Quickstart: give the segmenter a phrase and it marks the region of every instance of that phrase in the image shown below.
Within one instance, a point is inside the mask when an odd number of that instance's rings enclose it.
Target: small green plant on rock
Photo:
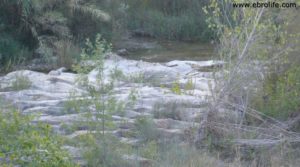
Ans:
[[[89,101],[81,96],[76,90],[72,90],[69,95],[68,100],[68,101],[64,103],[64,113],[69,113],[67,114],[73,113],[77,113],[84,112],[88,106],[89,105]]]
[[[179,80],[178,78],[177,80],[173,82],[171,90],[172,92],[178,95],[181,95],[182,93],[182,92]]]
[[[139,137],[143,140],[146,141],[150,141],[158,139],[158,135],[159,135],[155,125],[152,119],[147,117],[140,117],[135,120],[135,127]]]
[[[113,80],[124,80],[126,77],[123,73],[122,71],[115,67],[113,70],[111,70],[110,78]]]
[[[28,77],[23,75],[24,74],[18,74],[15,77],[15,79],[12,83],[12,89],[16,91],[27,89],[31,87],[32,83]]]
[[[142,83],[146,82],[146,81],[145,77],[143,73],[136,73],[138,74],[134,74],[127,77],[127,81],[129,82],[136,83]],[[147,81],[151,83],[153,81]]]
[[[195,88],[195,84],[193,80],[191,78],[189,79],[188,80],[185,85],[184,90],[186,94],[193,95],[194,93]]]
[[[80,61],[79,61],[74,65],[73,66],[73,70],[80,74],[86,74],[92,70],[96,68],[96,69],[101,70],[103,71],[104,65],[104,61],[105,55],[111,51],[111,45],[107,43],[105,39],[104,40],[100,34],[97,34],[95,40],[95,42],[93,43],[88,39],[87,39],[85,44],[86,46],[83,50],[82,48],[82,52],[80,56]]]

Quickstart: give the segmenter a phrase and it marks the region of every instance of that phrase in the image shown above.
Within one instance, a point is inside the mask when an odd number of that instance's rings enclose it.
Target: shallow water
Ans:
[[[132,39],[127,39],[118,43],[117,46],[118,49],[125,49],[129,52],[124,57],[135,60],[142,60],[150,62],[166,62],[174,60],[193,60],[197,61],[206,60],[210,60],[215,59],[214,45],[209,43],[191,42],[168,41],[164,41],[146,38],[130,38]]]

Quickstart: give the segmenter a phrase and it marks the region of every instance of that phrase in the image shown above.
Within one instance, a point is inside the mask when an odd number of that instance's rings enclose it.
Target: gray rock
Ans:
[[[205,108],[205,96],[210,96],[208,83],[212,81],[211,78],[203,77],[204,72],[200,72],[194,66],[208,66],[215,63],[211,61],[202,62],[184,61],[173,61],[165,64],[144,62],[142,61],[128,60],[111,53],[105,60],[105,65],[104,76],[109,77],[112,71],[116,69],[120,70],[127,79],[126,82],[121,81],[116,83],[114,91],[116,99],[126,101],[132,90],[136,91],[137,100],[132,107],[127,107],[124,112],[114,114],[112,120],[117,126],[117,130],[108,132],[119,138],[121,142],[134,145],[138,144],[139,140],[132,132],[135,128],[135,120],[142,116],[152,117],[158,109],[153,106],[160,102],[161,111],[169,113],[170,110],[180,111],[180,118],[175,117],[167,114],[165,118],[154,119],[154,123],[160,137],[168,139],[176,138],[181,139],[185,139],[184,135],[186,130],[198,125],[197,121]],[[66,109],[68,103],[73,101],[76,105],[76,100],[91,98],[86,96],[86,92],[80,85],[76,83],[77,74],[67,73],[65,67],[52,71],[47,74],[28,70],[12,72],[0,78],[0,88],[7,90],[0,92],[0,97],[13,104],[26,114],[41,114],[33,122],[46,122],[53,126],[54,130],[60,133],[64,134],[62,125],[72,125],[73,123],[84,122],[86,119],[83,112],[87,110],[94,111],[93,107],[82,107],[79,114],[71,109]],[[14,81],[17,75],[22,75],[30,79],[31,86],[23,90],[12,90],[8,89]],[[96,84],[98,70],[93,70],[87,75],[88,79],[92,84]],[[78,148],[65,148],[71,152],[78,161],[81,161]],[[175,82],[180,84],[182,94],[178,94],[171,90]],[[79,135],[87,132],[88,128],[81,125],[80,130],[73,133],[69,136]],[[189,80],[193,80],[193,90],[186,91],[185,86]],[[139,160],[144,167],[152,163],[148,160],[140,157]],[[174,106],[176,110],[172,109],[171,103],[179,104]],[[94,62],[84,62],[92,66]],[[137,157],[127,156],[128,160]],[[224,110],[224,117],[229,115]],[[77,92],[71,96],[71,92]],[[109,80],[104,81],[109,83]]]
[[[53,70],[49,72],[48,75],[57,76],[61,74],[61,72],[57,70]]]

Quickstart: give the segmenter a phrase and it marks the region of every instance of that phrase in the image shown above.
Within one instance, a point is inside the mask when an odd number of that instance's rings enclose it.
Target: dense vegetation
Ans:
[[[243,11],[238,9],[233,10],[231,4],[223,1],[212,0],[210,5],[205,7],[204,10],[208,15],[209,26],[212,27],[219,37],[218,49],[221,59],[227,62],[225,69],[229,70],[224,73],[225,77],[221,77],[220,88],[216,93],[222,97],[229,95],[233,99],[227,100],[241,106],[248,105],[248,107],[256,109],[266,115],[277,119],[286,120],[293,115],[298,115],[300,106],[299,99],[299,31],[295,29],[299,28],[299,24],[295,22],[299,16],[297,9],[281,10],[274,8],[264,8],[260,10],[251,9]]]
[[[191,0],[187,2],[188,1],[172,0],[161,1],[159,0],[146,1],[129,0],[128,3],[129,7],[128,12],[128,25],[129,29],[134,30],[142,30],[150,36],[161,38],[183,40],[197,40],[208,41],[212,38],[212,33],[208,27],[205,21],[205,14],[202,10],[202,7],[208,4],[208,1]]]
[[[68,57],[73,60],[77,53],[70,52],[79,48],[76,46],[83,46],[85,38],[94,38],[96,33],[101,33],[104,38],[111,42],[117,41],[128,32],[140,36],[153,37],[163,39],[210,41],[212,34],[205,21],[204,13],[201,9],[206,3],[206,1],[194,0],[187,3],[179,0],[173,1],[160,1],[156,0],[148,1],[129,0],[125,1],[104,1],[86,0],[82,1],[72,0],[59,1],[53,0],[24,0],[26,1],[16,0],[10,1],[2,0],[0,4],[0,33],[1,37],[0,44],[1,61],[2,70],[7,70],[14,65],[27,61],[33,58],[41,58],[48,63],[51,61],[53,56],[58,56],[58,65],[64,65],[65,63],[61,63],[61,57]],[[65,51],[61,51],[62,45],[72,49]]]
[[[63,141],[61,137],[53,133],[51,126],[43,123],[32,124],[33,116],[24,115],[19,111],[14,109],[4,110],[5,106],[1,100],[0,105],[1,106],[0,115],[0,166],[26,166],[35,167],[39,166],[50,167],[57,166],[70,167],[76,165],[72,163],[67,151],[62,149],[62,145]]]
[[[300,96],[299,92],[300,86],[299,87],[300,79],[300,68],[297,66],[293,66],[280,74],[271,74],[271,76],[268,76],[267,80],[265,81],[263,90],[260,95],[260,99],[255,99],[257,103],[256,104],[258,109],[268,115],[283,120],[297,116],[299,114],[300,106]]]

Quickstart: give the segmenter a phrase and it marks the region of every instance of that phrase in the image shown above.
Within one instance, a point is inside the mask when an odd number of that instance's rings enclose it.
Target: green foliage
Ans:
[[[178,79],[173,82],[170,90],[174,93],[178,95],[186,94],[191,95],[193,95],[195,88],[195,84],[193,80],[192,79],[188,79],[185,84],[181,84],[179,80],[180,79]],[[161,88],[165,88],[165,86],[163,85],[161,85]]]
[[[30,88],[32,83],[31,82],[29,78],[28,77],[21,74],[15,76],[15,80],[12,83],[12,89],[16,91],[22,90]]]
[[[87,163],[87,166],[92,167],[97,167],[101,166],[110,167],[130,167],[129,162],[125,160],[122,156],[125,154],[131,153],[133,149],[129,146],[120,142],[119,139],[112,135],[108,134],[104,136],[100,134],[96,133],[86,133],[88,134],[78,136],[72,140],[68,141],[68,145],[69,144],[76,147],[81,147],[82,149],[82,155],[84,159]],[[105,140],[106,145],[103,145],[103,140]]]
[[[188,94],[193,95],[195,88],[195,84],[193,80],[192,79],[188,79],[188,80],[185,85],[184,90],[186,94]]]
[[[178,95],[181,95],[182,93],[181,87],[179,81],[180,80],[177,80],[173,82],[171,90],[172,92]]]
[[[192,79],[188,79],[188,80],[185,86],[185,90],[191,90],[195,89],[195,87],[194,83]]]
[[[300,106],[300,68],[296,66],[287,69],[284,73],[280,74],[273,74],[265,81],[263,91],[261,97],[255,101],[257,106],[259,110],[268,115],[276,118],[287,119],[291,114],[295,112],[299,112]]]
[[[0,4],[1,14],[3,14],[3,19],[4,17],[5,21],[8,21],[10,17],[20,16],[20,18],[17,18],[16,22],[26,22],[28,18],[31,14],[32,13],[31,6],[31,0],[22,0],[24,1],[18,0],[12,0],[10,1],[4,1]],[[13,12],[15,12],[14,14],[13,16]],[[8,14],[5,14],[6,13]]]
[[[156,141],[150,141],[143,145],[143,147],[142,147],[140,152],[141,152],[142,157],[144,157],[148,159],[154,160],[158,159],[159,147],[159,146]]]
[[[48,20],[52,20],[52,22],[65,23],[67,22],[67,18],[65,18],[63,14],[61,12],[57,11],[48,11],[44,13],[43,16],[44,17],[50,19]]]
[[[192,146],[183,144],[176,140],[172,139],[168,139],[165,141],[158,142],[154,141],[150,141],[140,146],[137,151],[139,155],[148,159],[152,161],[153,166],[162,167],[181,167],[185,166],[194,167],[219,166],[224,166],[225,163],[215,158],[211,155],[207,153],[203,150],[198,150]]]
[[[33,51],[40,45],[42,45],[40,36],[47,36],[56,37],[60,40],[68,40],[64,37],[68,38],[73,35],[76,38],[72,38],[72,44],[77,38],[79,42],[83,38],[94,36],[95,33],[111,31],[110,25],[106,27],[107,30],[103,30],[104,24],[97,19],[92,18],[97,18],[110,17],[104,12],[103,12],[96,7],[92,7],[86,4],[88,0],[80,4],[72,0],[61,1],[55,0],[16,0],[8,1],[6,0],[0,3],[0,20],[1,22],[0,27],[1,33],[0,46],[0,66],[6,65],[5,70],[12,66],[17,65],[24,60],[30,60],[33,56]],[[64,65],[70,68],[72,61],[70,58],[76,59],[74,58],[74,52],[77,52],[76,48],[68,44],[66,45],[58,45],[62,47],[57,47],[58,56],[58,66]],[[46,53],[49,52],[56,49],[50,47],[50,51],[42,51]],[[73,34],[68,34],[68,28],[71,29]],[[72,54],[72,56],[67,56],[68,54]],[[109,36],[104,36],[109,39]],[[89,26],[91,25],[98,25],[96,26]],[[58,35],[57,33],[63,33]],[[3,34],[9,34],[4,36]],[[87,33],[80,32],[82,31]]]
[[[93,43],[88,39],[87,39],[85,44],[86,46],[83,50],[82,48],[82,52],[80,56],[80,60],[78,60],[78,63],[73,66],[75,72],[76,71],[78,73],[85,74],[96,68],[97,69],[101,71],[98,73],[101,75],[100,73],[103,73],[104,63],[104,59],[106,54],[111,51],[111,45],[107,43],[105,39],[102,38],[100,34],[97,34],[95,40],[95,42]],[[98,76],[100,77],[99,79],[101,80],[103,76]]]
[[[141,30],[152,36],[159,38],[171,39],[182,40],[197,40],[208,41],[212,36],[212,32],[208,28],[205,22],[205,17],[204,13],[200,10],[202,6],[206,4],[208,1],[192,0],[187,3],[183,1],[177,0],[169,0],[163,1],[155,0],[149,1],[145,0],[141,2],[136,0],[129,0],[128,3],[129,7],[128,12],[128,25],[129,29],[134,30]]]
[[[125,79],[126,76],[124,75],[122,71],[116,68],[115,68],[111,71],[110,76],[110,78],[113,80],[120,80]]]
[[[197,150],[195,147],[187,145],[181,145],[176,141],[169,140],[171,141],[162,142],[159,146],[158,157],[157,161],[158,167],[180,167],[184,166],[195,167],[218,166],[221,166],[225,164],[223,164],[217,159],[207,153],[203,150]]]
[[[31,0],[25,0],[23,1],[19,0],[14,0],[10,1],[4,1],[0,3],[0,37],[1,35],[0,44],[0,66],[2,66],[0,70],[7,71],[11,69],[11,67],[19,64],[31,58],[32,58],[32,50],[36,42],[32,37],[31,30],[30,31],[32,13],[31,8]]]
[[[104,137],[102,136],[92,135],[94,136],[90,139],[93,139],[88,142],[88,147],[89,149],[85,152],[84,153],[84,158],[87,160],[88,164],[86,164],[90,167],[97,167],[101,166],[110,167],[117,167],[121,166],[128,167],[130,166],[127,161],[122,158],[121,149],[122,151],[123,146],[116,138],[112,136],[108,136],[108,135]],[[103,145],[102,140],[105,140],[105,145]]]
[[[62,141],[60,137],[52,133],[51,127],[47,124],[37,123],[39,124],[33,124],[30,122],[34,119],[30,116],[26,116],[15,110],[12,110],[8,112],[4,111],[0,111],[0,160],[0,166],[21,166],[36,167],[40,166],[47,167],[66,167],[77,166],[71,162],[69,156],[66,151],[61,149],[62,145]]]
[[[145,141],[150,141],[158,139],[158,132],[154,123],[152,119],[150,118],[144,117],[140,117],[135,120],[135,127],[139,137]]]
[[[266,8],[262,9],[256,8],[245,8],[245,10],[240,10],[232,7],[232,2],[227,0],[211,0],[211,3],[203,8],[203,9],[208,16],[207,21],[210,27],[216,32],[219,37],[220,45],[219,54],[222,60],[226,61],[225,67],[229,69],[235,68],[235,72],[232,77],[234,76],[236,80],[244,80],[237,73],[237,71],[241,70],[254,60],[269,61],[276,60],[278,65],[285,61],[286,57],[291,49],[288,42],[293,42],[292,36],[296,34],[288,34],[286,30],[287,25],[291,22],[293,11],[289,12],[284,12],[274,8]],[[231,85],[234,87],[239,88],[239,86]],[[250,75],[246,76],[252,79]],[[272,62],[268,64],[273,65]],[[279,24],[279,20],[281,20]]]
[[[87,134],[78,136],[74,139],[77,141],[70,141],[70,144],[75,144],[83,147],[83,154],[88,166],[95,167],[102,166],[109,167],[128,166],[126,162],[123,160],[121,152],[123,146],[120,144],[114,136],[110,135],[111,130],[115,129],[112,116],[114,114],[119,114],[123,112],[126,107],[131,105],[136,98],[133,91],[130,95],[129,99],[127,103],[117,100],[113,93],[114,85],[118,78],[123,76],[123,72],[116,68],[111,71],[110,75],[104,74],[104,60],[106,55],[110,50],[110,45],[98,35],[93,43],[89,40],[86,41],[86,47],[82,50],[81,57],[81,62],[74,66],[74,68],[79,74],[78,83],[82,85],[86,92],[84,95],[90,97],[83,100],[76,97],[83,97],[81,96],[76,96],[76,92],[71,93],[71,98],[72,97],[66,106],[66,109],[83,113],[84,117],[82,121],[78,125],[72,126],[83,127],[89,132]],[[93,69],[97,72],[95,81],[89,81],[86,74]],[[67,130],[71,130],[74,128],[66,129]],[[90,62],[93,64],[85,64]]]
[[[100,34],[98,34],[95,39],[94,43],[87,39],[86,44],[86,48],[83,49],[81,55],[81,61],[86,62],[84,61],[93,63],[92,66],[83,64],[78,64],[73,67],[81,76],[77,79],[80,84],[84,83],[84,87],[91,98],[85,101],[86,104],[91,106],[94,108],[91,110],[87,110],[87,117],[89,117],[90,122],[94,128],[95,126],[104,136],[104,131],[106,130],[106,126],[108,126],[112,123],[111,120],[111,114],[122,109],[122,103],[117,101],[112,95],[113,86],[114,80],[110,80],[107,84],[105,81],[107,79],[104,73],[104,62],[105,54],[110,51],[110,45],[107,44],[105,40],[102,39]],[[95,84],[91,82],[87,79],[85,74],[89,72],[92,69],[97,70],[96,82]]]
[[[296,73],[291,66],[293,59],[291,62],[291,52],[296,47],[292,47],[299,37],[299,33],[288,33],[288,28],[290,23],[294,22],[294,18],[299,17],[293,14],[297,9],[292,9],[287,11],[283,11],[275,8],[232,8],[232,2],[228,0],[211,0],[211,4],[203,8],[205,12],[209,16],[207,20],[211,28],[218,32],[220,46],[219,47],[219,54],[221,59],[226,62],[224,65],[223,77],[215,77],[221,81],[216,81],[217,85],[215,86],[213,94],[216,95],[216,101],[222,101],[224,97],[228,95],[235,98],[230,103],[248,104],[248,94],[259,107],[253,105],[248,107],[256,107],[271,116],[278,117],[286,117],[291,110],[297,110],[297,92],[297,88],[290,86],[287,82],[297,83],[298,81]],[[271,73],[277,77],[272,77],[265,83],[263,90],[257,88],[262,84],[262,76],[266,76]],[[277,74],[282,72],[282,69],[287,70],[286,74],[276,76]],[[284,79],[293,80],[288,82]],[[261,94],[257,96],[252,96],[255,94]],[[277,3],[285,2],[281,0]],[[235,1],[238,2],[245,2],[243,1]]]
[[[1,66],[0,70],[7,71],[13,66],[19,64],[23,62],[27,59],[31,57],[31,54],[28,48],[28,47],[22,45],[22,43],[12,37],[12,35],[8,35],[0,34],[1,35],[0,44],[0,66]]]
[[[136,73],[138,74],[133,74],[129,76],[126,78],[125,79],[126,81],[134,83],[145,83],[147,80],[146,81],[145,77],[143,73]],[[153,81],[149,80],[148,81],[148,82],[153,83]]]
[[[110,12],[108,15],[108,10],[109,12],[111,7],[109,4],[113,2],[101,1],[92,1],[86,0],[81,4],[77,3],[73,3],[76,1],[69,0],[69,9],[71,6],[71,12],[67,12],[68,20],[70,24],[69,25],[70,28],[73,34],[79,42],[81,45],[80,41],[84,41],[87,38],[93,39],[95,36],[95,34],[100,33],[106,39],[110,41],[112,39],[113,33],[113,25],[111,24],[115,23],[111,20]]]
[[[173,1],[168,0],[162,2],[157,0],[147,1],[146,0],[141,2],[136,0],[122,1],[118,0],[114,1],[96,1],[84,0],[79,2],[72,0],[59,1],[57,0],[14,0],[10,1],[6,0],[0,3],[0,23],[1,36],[7,33],[10,39],[4,41],[7,37],[0,38],[0,56],[1,66],[5,64],[8,66],[18,65],[22,60],[29,60],[34,57],[33,51],[43,44],[42,37],[56,37],[51,39],[59,41],[71,40],[71,43],[77,43],[81,46],[84,45],[84,39],[89,38],[94,38],[95,33],[101,33],[105,39],[118,41],[126,32],[140,30],[157,38],[181,40],[210,40],[212,34],[205,21],[204,13],[199,9],[208,2],[199,0],[192,0],[187,3],[179,0]],[[68,44],[55,48],[49,47],[44,49],[40,55],[47,54],[51,56],[58,54],[58,65],[69,67],[77,56],[73,56],[77,52],[76,47]],[[49,46],[53,46],[52,42]]]
[[[90,103],[88,100],[81,98],[81,96],[77,95],[78,94],[74,91],[71,91],[68,100],[64,105],[65,113],[78,113],[83,112],[85,111],[85,107],[86,109]]]

